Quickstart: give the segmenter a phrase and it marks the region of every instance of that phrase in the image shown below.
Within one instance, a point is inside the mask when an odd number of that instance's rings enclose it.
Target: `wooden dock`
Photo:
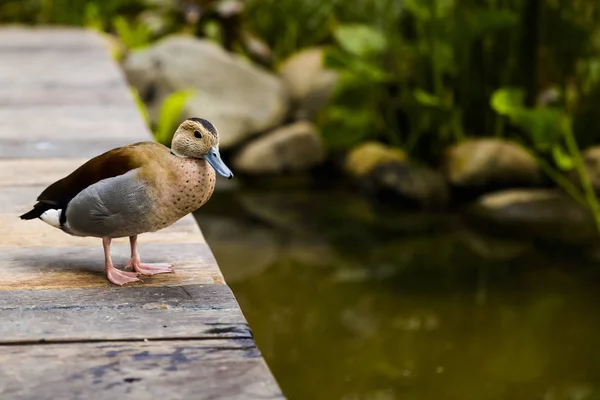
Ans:
[[[108,283],[104,275],[102,246],[100,239],[71,237],[39,221],[21,221],[18,216],[29,209],[38,195],[48,184],[66,175],[86,160],[111,148],[128,143],[150,139],[150,134],[134,104],[119,68],[111,59],[103,39],[95,33],[73,29],[43,29],[1,28],[0,33],[0,399],[111,399],[282,399],[280,390],[258,350],[243,315],[193,217],[188,216],[171,227],[155,233],[140,236],[142,258],[150,262],[174,262],[176,273],[144,278],[144,283],[121,288]],[[129,258],[128,240],[118,240],[113,247],[115,265],[123,266]]]

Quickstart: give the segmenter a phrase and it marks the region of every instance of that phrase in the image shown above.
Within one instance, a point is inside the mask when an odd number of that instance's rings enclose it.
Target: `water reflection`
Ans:
[[[442,399],[481,400],[510,399],[577,400],[600,399],[600,316],[596,309],[600,303],[600,264],[582,258],[573,249],[550,250],[524,242],[490,238],[464,228],[456,216],[382,213],[362,201],[327,193],[319,195],[300,193],[220,193],[197,215],[206,237],[253,330],[261,351],[289,399],[298,399]]]

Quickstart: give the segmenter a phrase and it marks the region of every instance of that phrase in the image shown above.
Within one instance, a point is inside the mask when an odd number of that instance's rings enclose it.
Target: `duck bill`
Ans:
[[[233,173],[225,164],[222,160],[218,149],[216,146],[212,146],[210,150],[204,157],[207,161],[214,169],[217,173],[224,177],[229,179],[233,178]]]

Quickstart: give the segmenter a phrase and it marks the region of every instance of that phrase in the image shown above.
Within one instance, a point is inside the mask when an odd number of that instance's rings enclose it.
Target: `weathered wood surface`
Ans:
[[[102,39],[94,33],[79,30],[2,28],[0,32],[0,231],[0,399],[256,399],[283,398],[253,340],[251,332],[232,293],[225,283],[217,264],[194,219],[190,216],[161,231],[140,236],[140,253],[146,262],[173,262],[176,273],[144,278],[144,282],[121,288],[109,284],[104,276],[102,247],[99,239],[71,237],[39,221],[20,221],[17,216],[29,209],[37,196],[48,184],[64,176],[89,158],[123,144],[150,139],[150,135],[137,110],[119,68],[110,59]],[[127,239],[118,239],[113,247],[113,257],[116,265],[125,265],[129,256]]]
[[[145,399],[219,399],[246,400],[276,398],[269,383],[256,378],[264,374],[263,363],[251,339],[227,339],[226,340],[194,341],[126,342],[89,343],[74,345],[47,344],[43,345],[7,346],[0,354],[0,390],[3,399],[26,399],[45,400],[68,399]],[[34,380],[27,379],[36,376]]]

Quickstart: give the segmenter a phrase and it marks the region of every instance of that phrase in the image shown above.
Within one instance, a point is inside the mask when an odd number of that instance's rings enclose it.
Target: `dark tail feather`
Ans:
[[[21,219],[26,220],[30,220],[35,219],[40,217],[43,213],[52,208],[52,207],[46,204],[41,203],[37,203],[32,210],[20,216]]]

